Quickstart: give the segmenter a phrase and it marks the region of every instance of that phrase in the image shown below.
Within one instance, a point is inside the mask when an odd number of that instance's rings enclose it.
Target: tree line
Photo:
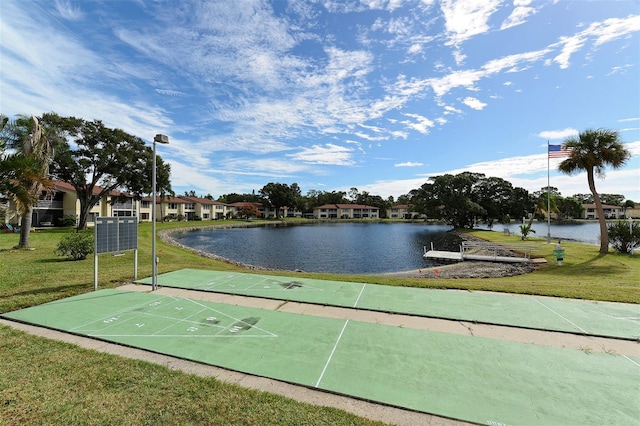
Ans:
[[[328,204],[353,204],[364,205],[380,208],[380,218],[385,218],[387,210],[396,205],[408,205],[409,211],[417,217],[425,217],[441,220],[455,227],[469,227],[480,221],[491,225],[495,223],[504,223],[531,217],[544,220],[548,209],[559,220],[580,218],[584,210],[583,204],[593,204],[593,197],[579,194],[564,198],[556,187],[545,187],[532,193],[522,188],[513,187],[511,183],[501,178],[489,177],[479,173],[464,172],[457,175],[448,175],[436,176],[419,188],[400,196],[396,200],[392,195],[385,200],[381,196],[359,191],[354,186],[349,192],[341,191],[327,191],[309,190],[306,195],[302,195],[298,184],[269,183],[256,193],[232,193],[221,195],[216,201],[230,204],[238,202],[258,203],[277,210],[283,207],[295,208],[305,213],[312,213],[314,208]],[[636,204],[618,194],[600,194],[603,204],[632,207]],[[195,191],[186,191],[185,196],[197,197]],[[214,199],[212,195],[208,194],[199,198]]]
[[[509,221],[513,218],[532,217],[545,211],[556,212],[561,217],[579,217],[582,203],[593,200],[600,221],[601,253],[608,250],[607,230],[602,203],[621,205],[624,196],[616,194],[597,194],[593,176],[603,174],[606,167],[620,168],[632,156],[623,146],[616,131],[601,129],[589,129],[563,141],[569,155],[557,168],[568,175],[585,170],[591,194],[578,194],[564,199],[554,187],[531,193],[501,178],[489,177],[479,173],[463,172],[456,175],[447,174],[430,178],[428,182],[395,200],[352,188],[347,192],[310,190],[304,197],[298,184],[268,183],[255,194],[224,194],[218,200],[225,203],[257,201],[272,207],[278,216],[281,207],[292,207],[308,212],[324,204],[357,204],[377,207],[383,217],[393,204],[407,204],[412,212],[441,220],[455,227],[472,227],[478,219],[488,223]],[[32,211],[42,192],[53,189],[53,180],[64,181],[73,186],[80,202],[78,229],[85,229],[90,209],[106,195],[116,190],[138,199],[151,193],[151,175],[153,151],[141,138],[106,126],[99,120],[86,120],[74,117],[62,117],[54,113],[46,113],[39,117],[18,116],[14,121],[0,113],[0,193],[12,197],[21,215],[21,231],[19,248],[29,248],[28,238],[31,227]],[[157,190],[161,197],[173,194],[170,179],[170,166],[157,156]],[[625,206],[634,206],[633,201],[626,199]],[[552,194],[553,206],[547,205]]]

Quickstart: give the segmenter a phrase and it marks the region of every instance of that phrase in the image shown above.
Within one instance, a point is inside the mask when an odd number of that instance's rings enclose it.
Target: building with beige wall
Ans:
[[[324,204],[313,209],[313,216],[317,219],[379,219],[379,208],[371,206],[352,204]]]

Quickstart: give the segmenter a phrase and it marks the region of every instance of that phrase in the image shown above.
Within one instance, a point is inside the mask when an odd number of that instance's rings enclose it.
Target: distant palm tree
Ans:
[[[570,175],[582,171],[586,171],[589,188],[593,196],[600,227],[600,248],[599,252],[604,254],[608,252],[609,246],[608,232],[601,200],[596,190],[594,179],[595,173],[603,178],[605,166],[609,166],[617,169],[624,165],[631,156],[630,152],[625,149],[620,141],[617,131],[605,129],[589,129],[582,132],[576,137],[568,138],[562,143],[571,151],[568,158],[561,162],[557,168],[562,172]]]
[[[52,184],[48,176],[49,164],[52,154],[52,148],[48,138],[36,117],[20,116],[15,122],[9,122],[3,118],[2,123],[2,143],[14,149],[15,153],[4,158],[0,165],[0,176],[6,176],[3,189],[7,191],[13,198],[21,217],[20,236],[18,248],[29,249],[29,236],[32,224],[32,212],[42,190],[51,188]]]

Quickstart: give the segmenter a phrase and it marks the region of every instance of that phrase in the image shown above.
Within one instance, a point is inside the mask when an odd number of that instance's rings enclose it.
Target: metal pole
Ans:
[[[549,140],[548,142],[547,158],[548,168],[548,174],[547,197],[547,244],[550,244],[551,240],[550,225],[550,171],[549,148]]]
[[[156,168],[156,143],[168,144],[169,140],[166,135],[158,134],[154,137],[153,144],[152,176],[152,291],[157,290],[157,267],[158,259],[156,255],[156,187],[157,183]]]
[[[156,246],[156,141],[154,137],[153,146],[152,175],[152,291],[157,290],[157,269]]]

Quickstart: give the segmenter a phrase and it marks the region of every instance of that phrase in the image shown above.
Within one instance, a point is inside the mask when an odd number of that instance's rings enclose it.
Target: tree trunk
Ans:
[[[89,210],[83,203],[81,203],[80,210],[79,218],[78,219],[77,230],[80,231],[86,229],[87,225]]]
[[[21,218],[20,240],[18,245],[18,249],[29,249],[29,236],[32,225],[33,206],[29,206],[28,210]]]
[[[80,203],[80,212],[78,220],[77,230],[80,231],[86,229],[88,220],[89,211],[93,206],[91,202],[91,197],[84,194],[78,194]]]
[[[594,171],[592,167],[587,169],[587,173],[588,183],[590,190],[593,196],[599,223],[600,231],[600,246],[599,253],[603,254],[607,254],[609,250],[609,243],[608,232],[604,215],[604,212],[600,198],[595,188],[594,177]]]

